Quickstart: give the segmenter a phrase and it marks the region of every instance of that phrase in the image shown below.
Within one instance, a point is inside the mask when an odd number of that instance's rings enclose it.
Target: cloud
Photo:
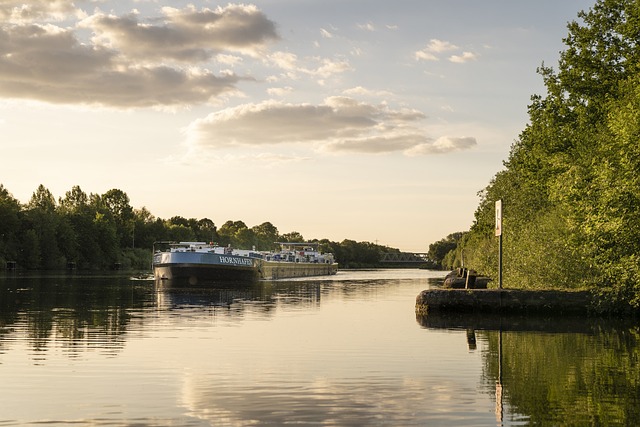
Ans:
[[[431,39],[428,45],[423,49],[419,51],[415,52],[414,57],[415,55],[416,60],[422,60],[435,61],[439,60],[437,54],[458,49],[458,47],[453,44],[449,42],[436,39]]]
[[[345,59],[316,58],[318,57],[300,59],[293,53],[277,51],[267,57],[271,64],[288,72],[289,78],[294,78],[298,74],[303,74],[309,76],[321,78],[327,78],[333,75],[343,73],[352,70],[350,63]]]
[[[388,91],[380,90],[372,90],[365,88],[361,86],[357,86],[343,91],[343,95],[354,96],[363,96],[381,98],[388,98],[393,97],[393,93]]]
[[[73,13],[65,18],[75,18],[83,15],[74,9],[72,2],[60,0],[33,1],[27,5],[9,0],[0,0],[0,16],[15,17],[14,22],[0,22],[0,97],[37,100],[52,103],[95,105],[123,108],[142,107],[176,107],[209,102],[217,97],[239,92],[235,85],[242,79],[229,72],[214,74],[198,64],[214,57],[222,64],[234,66],[242,62],[242,57],[230,53],[256,55],[278,38],[274,23],[254,6],[231,5],[213,10],[207,9],[197,10],[192,5],[183,9],[163,8],[161,19],[141,23],[135,13],[120,17],[97,13],[78,22],[76,27],[71,25],[63,28],[50,23],[27,22],[27,18],[39,19]],[[83,42],[77,37],[81,29],[90,29],[95,35],[89,42]]]
[[[239,78],[233,75],[216,76],[206,70],[174,68],[162,65],[151,65],[147,66],[121,61],[116,52],[104,47],[81,44],[71,30],[60,28],[50,24],[44,25],[30,24],[0,28],[0,97],[30,99],[54,103],[97,105],[128,108],[132,107],[171,106],[206,102],[216,96],[234,91]]]
[[[452,62],[457,63],[464,63],[469,61],[476,60],[478,55],[471,52],[464,52],[460,55],[453,55],[448,59]]]
[[[426,49],[427,51],[435,53],[440,53],[455,50],[459,48],[457,46],[447,41],[443,41],[438,39],[431,39],[429,44]]]
[[[447,41],[443,41],[438,39],[431,39],[428,45],[423,49],[415,52],[414,56],[416,60],[435,61],[440,61],[440,55],[445,53],[454,51],[459,49],[457,46]],[[463,63],[477,59],[478,55],[472,52],[465,51],[460,54],[456,54],[452,55],[448,58],[450,62],[457,63]]]
[[[270,95],[275,96],[282,97],[292,92],[293,88],[289,86],[285,87],[276,87],[267,89],[267,93]]]
[[[446,137],[441,137],[434,141],[415,145],[415,146],[407,150],[405,154],[412,156],[418,156],[432,154],[440,154],[466,150],[470,149],[477,145],[476,139],[472,137],[452,137],[444,136]]]
[[[155,61],[163,59],[186,62],[207,60],[219,52],[238,52],[256,56],[268,43],[279,39],[274,23],[254,6],[228,4],[225,8],[220,7],[215,10],[205,9],[198,10],[193,6],[187,6],[184,10],[167,7],[161,8],[164,15],[161,24],[152,24],[138,21],[138,17],[134,14],[123,16],[116,16],[99,13],[85,19],[81,25],[94,31],[96,35],[93,40],[96,45],[118,49],[123,55],[145,61]]]
[[[413,156],[461,150],[475,146],[475,138],[442,138],[433,142],[419,123],[426,118],[420,111],[408,109],[393,110],[386,106],[360,102],[348,97],[329,97],[321,104],[289,104],[276,101],[268,101],[256,104],[246,104],[213,113],[190,124],[186,130],[187,140],[192,148],[207,151],[233,147],[262,147],[284,145],[308,146],[315,150],[327,153],[384,153],[401,152]]]
[[[76,10],[72,0],[31,0],[27,3],[23,1],[7,0],[0,0],[0,20],[5,22],[16,23],[29,23],[37,20],[56,21],[62,20],[67,16],[76,12]]]
[[[367,23],[365,24],[357,24],[357,26],[359,29],[371,32],[373,32],[376,30],[375,26],[371,23]]]
[[[334,37],[332,33],[327,30],[323,28],[321,28],[320,31],[321,35],[323,38],[327,38],[329,39]]]

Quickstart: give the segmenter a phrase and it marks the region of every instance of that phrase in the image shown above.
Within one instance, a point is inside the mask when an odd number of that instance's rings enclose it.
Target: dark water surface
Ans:
[[[209,289],[161,289],[152,282],[120,276],[0,276],[0,425],[190,426],[319,425],[337,426],[526,425],[636,425],[640,423],[640,329],[636,323],[598,319],[498,318],[463,316],[415,316],[415,297],[424,289],[440,286],[444,273],[422,270],[341,271],[335,276],[323,279],[267,282],[244,286]]]

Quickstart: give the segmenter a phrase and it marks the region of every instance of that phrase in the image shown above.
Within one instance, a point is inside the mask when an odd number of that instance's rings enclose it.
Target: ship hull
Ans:
[[[189,252],[164,252],[155,255],[153,268],[155,280],[192,285],[200,285],[210,283],[246,283],[261,280],[271,280],[302,277],[322,276],[336,274],[338,267],[338,263],[318,263],[296,262],[266,261],[260,259],[235,255],[226,255],[211,253]]]

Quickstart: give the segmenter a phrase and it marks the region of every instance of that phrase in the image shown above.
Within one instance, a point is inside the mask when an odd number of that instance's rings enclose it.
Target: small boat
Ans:
[[[336,274],[338,267],[333,254],[320,252],[318,243],[300,243],[276,242],[280,247],[279,251],[263,251],[235,249],[218,245],[214,243],[196,242],[158,242],[154,244],[153,265],[154,280],[184,281],[191,285],[212,282],[243,282],[329,275]]]

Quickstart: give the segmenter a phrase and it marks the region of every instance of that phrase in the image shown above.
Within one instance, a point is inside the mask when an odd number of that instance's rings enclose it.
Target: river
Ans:
[[[640,329],[637,323],[618,320],[523,317],[415,316],[415,299],[421,290],[440,286],[445,273],[413,269],[391,270],[346,270],[327,278],[267,282],[209,289],[172,289],[121,274],[0,275],[0,426],[48,425],[137,426],[278,426],[282,425],[345,426],[636,425],[640,422]]]

